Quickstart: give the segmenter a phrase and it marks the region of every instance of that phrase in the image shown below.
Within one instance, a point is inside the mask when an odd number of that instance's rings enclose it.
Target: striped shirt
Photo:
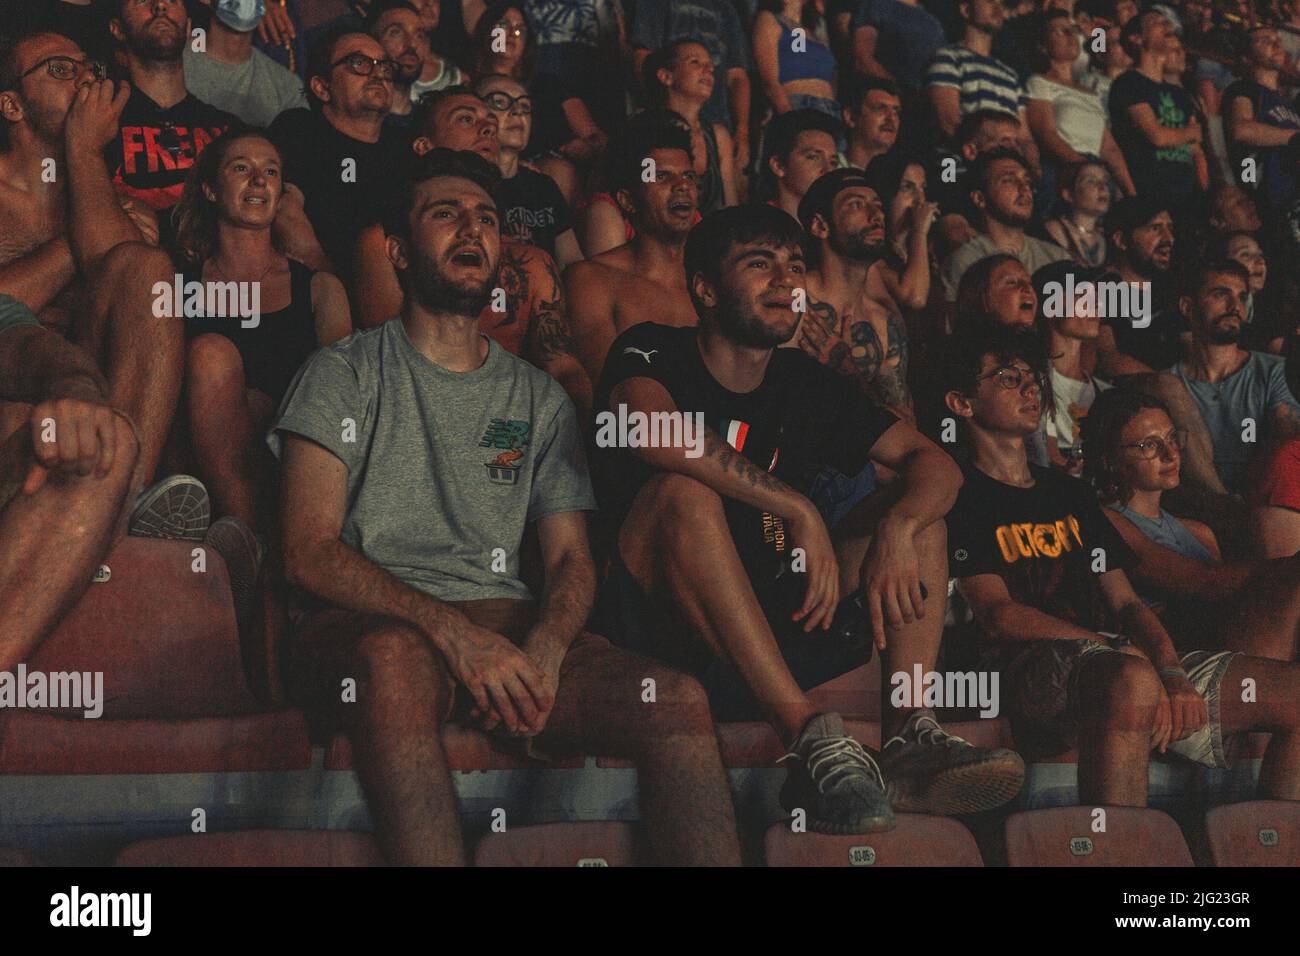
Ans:
[[[1026,105],[1026,92],[1015,71],[1000,60],[973,52],[961,45],[949,45],[938,48],[926,74],[926,87],[950,87],[958,90],[961,116],[986,109],[1018,114]]]

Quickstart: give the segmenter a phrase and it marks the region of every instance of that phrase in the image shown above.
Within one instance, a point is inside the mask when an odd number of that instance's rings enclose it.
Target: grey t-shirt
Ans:
[[[347,509],[340,536],[343,543],[410,586],[445,601],[531,597],[519,574],[519,547],[526,525],[554,513],[595,510],[576,414],[568,396],[553,378],[490,341],[485,364],[470,372],[452,372],[433,363],[412,344],[399,318],[320,350],[304,365],[287,393],[268,442],[277,457],[282,451],[280,431],[298,434],[316,442],[338,457],[348,468]]]
[[[1244,479],[1250,459],[1269,441],[1273,410],[1285,404],[1300,415],[1300,406],[1287,385],[1284,357],[1250,351],[1248,360],[1238,371],[1216,383],[1194,380],[1187,376],[1181,362],[1166,370],[1181,381],[1191,394],[1211,435],[1216,469],[1229,490],[1239,487]],[[1247,417],[1255,421],[1255,439],[1253,443],[1244,441]]]
[[[218,62],[205,53],[195,53],[187,43],[183,52],[184,79],[187,90],[202,101],[234,115],[249,125],[267,127],[284,110],[309,106],[303,86],[297,76],[256,49],[245,63],[236,65]]]
[[[1003,251],[988,234],[981,233],[954,250],[941,272],[945,297],[948,302],[955,302],[960,281],[965,272],[979,260]],[[1041,267],[1059,261],[1067,260],[1071,257],[1066,250],[1052,243],[1026,235],[1022,248],[1016,255],[1031,276]]]

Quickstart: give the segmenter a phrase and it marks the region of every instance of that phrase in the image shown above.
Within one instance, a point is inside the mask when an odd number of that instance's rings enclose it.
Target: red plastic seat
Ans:
[[[1216,866],[1267,867],[1300,867],[1300,802],[1263,800],[1219,806],[1206,813],[1206,834],[1211,862]]]
[[[0,868],[17,867],[34,867],[43,865],[36,857],[26,850],[14,847],[0,846]]]
[[[1011,866],[1084,866],[1089,867],[1130,866],[1193,867],[1191,854],[1177,823],[1169,816],[1157,810],[1128,807],[1105,807],[1105,832],[1094,831],[1094,807],[1079,806],[1054,808],[1012,814],[1006,822],[1007,863]]]
[[[489,833],[479,841],[474,852],[473,864],[480,867],[561,867],[584,866],[632,866],[636,864],[633,829],[629,824],[613,822],[584,822],[580,823],[558,823],[512,828],[503,833]]]
[[[972,834],[954,819],[917,814],[897,814],[895,829],[887,832],[846,836],[832,836],[809,832],[794,833],[788,822],[773,825],[765,835],[765,855],[768,867],[848,867],[852,866],[903,867],[915,866],[980,867],[984,864]]]
[[[368,834],[342,831],[279,831],[271,830],[187,835],[146,840],[128,846],[118,854],[113,865],[121,867],[323,867],[383,866],[384,862],[374,838]]]
[[[306,720],[296,711],[194,720],[105,720],[67,719],[23,711],[11,711],[0,719],[0,774],[112,774],[191,773],[305,769],[311,766],[311,748]]]
[[[452,771],[477,771],[537,768],[563,769],[580,768],[585,764],[582,757],[560,758],[547,762],[538,762],[494,748],[492,739],[486,734],[475,729],[449,723],[442,728],[442,741]],[[331,739],[325,751],[325,770],[355,770],[352,745],[348,737],[340,735]]]
[[[208,548],[203,573],[192,570],[197,542],[126,537],[102,563],[111,569],[108,581],[93,584],[26,663],[28,671],[101,671],[106,702],[103,720],[148,717],[198,717],[250,713],[260,709],[245,683],[226,567],[220,556]]]

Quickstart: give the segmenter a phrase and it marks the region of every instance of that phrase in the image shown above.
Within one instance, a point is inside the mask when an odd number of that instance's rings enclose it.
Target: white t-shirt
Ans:
[[[1055,415],[1047,420],[1047,434],[1055,439],[1059,449],[1073,448],[1079,444],[1081,423],[1099,392],[1111,387],[1107,382],[1094,378],[1088,381],[1080,381],[1063,375],[1053,368],[1051,372],[1051,384],[1056,407]]]
[[[1095,156],[1100,154],[1107,118],[1105,108],[1098,94],[1061,85],[1041,75],[1035,74],[1030,77],[1027,84],[1027,92],[1030,99],[1047,101],[1052,104],[1055,116],[1057,133],[1076,152]]]

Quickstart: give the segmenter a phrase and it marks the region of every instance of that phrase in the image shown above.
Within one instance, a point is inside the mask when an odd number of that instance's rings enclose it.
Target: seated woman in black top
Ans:
[[[337,278],[287,258],[274,247],[273,224],[284,197],[281,151],[261,132],[247,131],[225,135],[200,154],[175,211],[178,258],[186,272],[178,274],[173,314],[185,317],[187,339],[186,400],[193,447],[202,477],[221,512],[237,517],[261,534],[269,528],[275,499],[271,460],[262,439],[274,411],[301,364],[318,346],[331,343],[351,333],[350,309],[344,288]]]

